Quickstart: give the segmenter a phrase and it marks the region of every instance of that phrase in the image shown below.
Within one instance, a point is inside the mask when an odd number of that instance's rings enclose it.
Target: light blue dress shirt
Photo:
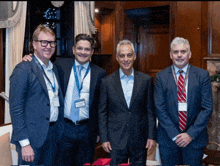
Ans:
[[[119,71],[120,79],[124,95],[128,108],[130,105],[131,98],[133,89],[134,79],[134,69],[132,69],[132,71],[131,75],[128,76],[124,74],[122,70],[121,69],[120,67]]]

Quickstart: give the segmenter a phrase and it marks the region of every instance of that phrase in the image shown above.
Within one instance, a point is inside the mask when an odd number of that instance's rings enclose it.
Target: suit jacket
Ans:
[[[90,83],[89,108],[89,115],[90,121],[89,123],[92,134],[92,138],[95,142],[96,140],[98,128],[98,107],[99,93],[101,78],[104,78],[102,77],[106,76],[106,71],[92,63],[91,64],[91,79]],[[71,71],[73,66],[74,60],[75,59],[65,58],[57,58],[54,64],[57,68],[59,72],[59,76],[61,81],[61,86],[64,97],[65,97],[66,92],[70,76]]]
[[[33,59],[31,62],[22,62],[17,65],[13,71],[12,75],[10,77],[10,94],[9,98],[10,106],[10,111],[13,129],[11,142],[15,144],[19,141],[28,138],[30,141],[31,146],[36,147],[41,147],[46,139],[50,121],[50,102],[48,92],[45,81],[43,75],[43,71],[39,67]],[[63,98],[61,90],[60,85],[59,86],[59,90],[58,92],[60,103],[58,119],[56,124],[58,133],[60,138],[63,130],[63,120],[64,114],[63,109],[64,105],[63,102]],[[59,85],[59,77],[58,77],[56,68],[52,68],[56,76],[56,77]]]
[[[155,139],[156,132],[155,123],[155,115],[153,103],[153,95],[152,78],[149,76],[140,72],[134,71],[134,82],[132,95],[129,108],[127,106],[122,87],[118,69],[118,71],[103,79],[102,79],[100,92],[99,115],[99,131],[101,139],[101,142],[105,142],[109,141],[112,148],[117,149],[123,149],[127,144],[128,140],[132,140],[132,146],[144,148],[146,145],[147,139]]]
[[[194,140],[189,144],[195,148],[205,147],[208,143],[208,136],[206,128],[212,113],[213,106],[212,95],[211,82],[208,71],[196,67],[191,65],[189,72],[188,79],[187,104],[187,118],[186,131]],[[157,142],[162,145],[171,147],[173,146],[177,146],[173,140],[172,142],[172,138],[181,133],[179,128],[178,115],[178,110],[177,87],[172,72],[171,65],[165,69],[157,73],[155,81],[154,99],[157,116],[159,121],[157,133]]]

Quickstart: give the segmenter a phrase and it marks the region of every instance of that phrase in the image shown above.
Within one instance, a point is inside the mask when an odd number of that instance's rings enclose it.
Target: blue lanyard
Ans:
[[[80,94],[81,91],[83,86],[82,87],[83,83],[83,82],[85,78],[88,74],[90,69],[90,62],[89,65],[83,78],[81,82],[81,85],[79,85],[79,81],[78,76],[76,71],[76,67],[74,63],[73,67],[74,73],[76,85],[77,85],[77,88]]]
[[[43,72],[43,73],[50,84],[53,90],[53,92],[56,92],[56,85],[53,71],[52,73],[54,82],[54,87],[52,84],[50,80],[46,74],[42,66],[39,62],[35,56],[32,56],[35,61],[39,67],[40,67]]]

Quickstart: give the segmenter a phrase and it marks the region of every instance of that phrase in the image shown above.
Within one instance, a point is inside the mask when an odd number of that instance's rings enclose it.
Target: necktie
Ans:
[[[76,80],[74,86],[73,91],[72,99],[71,112],[70,117],[73,122],[77,122],[75,121],[79,120],[79,108],[76,108],[75,105],[75,101],[81,98],[80,97],[79,91],[76,84]],[[81,81],[82,83],[81,75],[81,71],[83,68],[83,66],[79,65],[78,68],[78,77],[80,87],[79,85],[80,88],[81,86]]]
[[[179,71],[180,75],[178,79],[178,93],[177,91],[178,98],[178,102],[181,103],[186,103],[186,92],[184,87],[183,86],[184,82],[184,78],[182,74],[183,71],[181,70]],[[185,111],[180,111],[179,109],[179,126],[182,132],[183,131],[184,131],[186,126],[187,118],[187,112]]]

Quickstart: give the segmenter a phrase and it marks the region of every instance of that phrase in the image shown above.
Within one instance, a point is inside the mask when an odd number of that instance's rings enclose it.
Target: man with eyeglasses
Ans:
[[[187,39],[177,37],[171,42],[170,51],[170,57],[173,63],[174,64],[157,73],[155,81],[154,100],[158,119],[157,140],[159,147],[161,161],[163,166],[180,165],[202,165],[204,151],[204,147],[208,144],[208,136],[206,128],[211,116],[213,106],[212,95],[211,80],[208,71],[199,68],[189,64],[189,60],[191,57],[190,45]]]
[[[117,52],[116,59],[120,66],[119,70],[109,76],[102,79],[100,91],[100,98],[98,116],[99,114],[99,132],[103,149],[110,154],[111,159],[112,158],[110,165],[115,166],[122,163],[127,163],[130,157],[130,163],[135,166],[146,166],[147,150],[149,150],[155,145],[156,129],[156,121],[153,102],[153,88],[152,77],[143,73],[137,71],[133,69],[133,64],[136,58],[133,43],[128,40],[122,40],[117,45]]]
[[[56,44],[54,32],[50,28],[40,24],[33,33],[33,45],[34,51],[31,62],[22,62],[17,65],[13,71],[12,75],[10,77],[10,94],[9,98],[10,104],[10,113],[12,122],[13,130],[11,142],[16,145],[16,149],[18,153],[18,165],[54,165],[57,149],[57,142],[61,137],[64,126],[63,118],[64,114],[63,108],[64,108],[63,98],[59,81],[58,72],[51,62],[50,59],[54,53]]]

